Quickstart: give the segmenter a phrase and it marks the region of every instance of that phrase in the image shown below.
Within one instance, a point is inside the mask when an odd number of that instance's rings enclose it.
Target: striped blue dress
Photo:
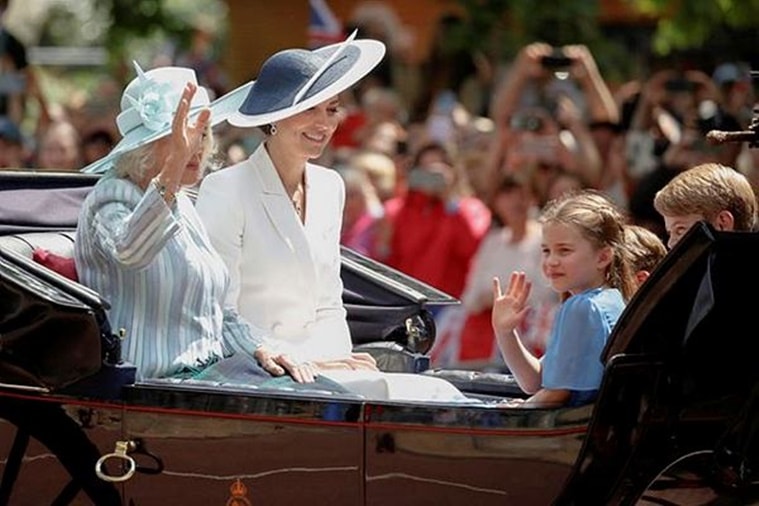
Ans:
[[[237,353],[252,354],[260,342],[261,333],[239,317],[233,309],[222,307],[229,280],[225,265],[213,248],[190,199],[180,191],[172,207],[168,206],[151,184],[145,192],[129,180],[107,175],[95,185],[81,209],[75,242],[75,260],[80,282],[100,293],[111,305],[108,315],[113,329],[126,329],[126,338],[123,345],[124,359],[136,364],[139,377],[161,377],[197,371],[222,358]]]

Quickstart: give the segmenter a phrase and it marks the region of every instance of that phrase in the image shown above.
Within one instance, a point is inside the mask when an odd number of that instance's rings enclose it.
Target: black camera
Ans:
[[[543,56],[541,59],[541,65],[546,68],[551,69],[557,69],[566,68],[571,66],[573,61],[571,57],[567,56],[562,50],[554,50],[551,54]]]

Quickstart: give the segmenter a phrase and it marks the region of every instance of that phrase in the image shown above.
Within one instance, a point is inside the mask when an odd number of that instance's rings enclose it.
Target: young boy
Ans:
[[[667,250],[661,239],[652,231],[642,226],[636,225],[626,225],[624,233],[625,243],[630,254],[630,259],[632,263],[637,287],[640,287],[660,261],[666,256]]]
[[[654,199],[654,207],[662,215],[669,238],[667,245],[670,249],[678,242],[693,225],[700,221],[706,221],[716,229],[722,231],[753,231],[756,221],[757,204],[754,192],[745,176],[730,167],[715,163],[704,163],[679,174],[657,193]]]

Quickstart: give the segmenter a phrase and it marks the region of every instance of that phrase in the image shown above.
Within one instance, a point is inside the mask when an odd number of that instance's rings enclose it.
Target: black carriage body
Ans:
[[[324,504],[368,505],[405,504],[633,504],[644,494],[655,499],[658,494],[675,504],[693,504],[693,477],[697,476],[702,493],[749,500],[756,491],[757,368],[752,366],[751,296],[738,297],[740,285],[755,286],[759,268],[744,265],[759,254],[756,235],[716,235],[705,226],[693,231],[666,260],[627,308],[605,351],[606,370],[601,393],[596,405],[562,409],[509,409],[494,407],[497,399],[516,393],[509,376],[440,371],[467,392],[482,392],[484,382],[490,395],[471,393],[482,405],[379,402],[321,391],[291,391],[172,379],[136,381],[128,364],[114,364],[112,333],[103,317],[108,302],[16,254],[19,239],[50,246],[70,239],[70,222],[77,205],[46,220],[27,220],[34,201],[27,197],[10,204],[7,192],[38,190],[70,204],[55,188],[84,192],[96,179],[75,174],[0,173],[0,217],[11,207],[20,211],[0,223],[0,279],[8,293],[24,293],[27,306],[36,304],[34,286],[41,285],[48,318],[74,315],[88,324],[89,332],[50,334],[49,343],[65,361],[44,360],[24,376],[10,375],[0,366],[0,504],[199,504],[292,504],[308,501]],[[344,298],[356,347],[373,352],[387,370],[421,373],[428,364],[425,354],[436,329],[427,312],[430,305],[456,302],[429,287],[347,250],[343,251]],[[680,501],[672,491],[683,484],[674,462],[686,463],[690,496]],[[135,473],[122,481],[107,481],[94,472],[98,461],[107,477],[123,477],[134,461]],[[27,353],[46,346],[45,332],[36,332],[34,345],[23,348]],[[6,304],[1,320],[21,328]],[[87,353],[74,353],[64,345],[78,342]],[[0,341],[13,329],[1,329]],[[101,368],[93,367],[93,356],[101,361]]]

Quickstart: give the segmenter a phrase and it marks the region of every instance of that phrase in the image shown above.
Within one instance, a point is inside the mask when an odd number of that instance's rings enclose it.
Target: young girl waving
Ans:
[[[594,400],[604,372],[600,355],[613,328],[635,288],[633,271],[624,245],[624,218],[615,205],[599,194],[591,191],[581,191],[550,202],[542,213],[542,270],[554,290],[562,294],[563,302],[555,318],[544,358],[539,360],[528,351],[519,340],[516,331],[528,310],[527,302],[532,284],[523,272],[512,272],[505,293],[496,277],[493,282],[494,298],[492,321],[498,345],[506,363],[522,389],[531,396],[524,404],[529,406],[578,405]]]

